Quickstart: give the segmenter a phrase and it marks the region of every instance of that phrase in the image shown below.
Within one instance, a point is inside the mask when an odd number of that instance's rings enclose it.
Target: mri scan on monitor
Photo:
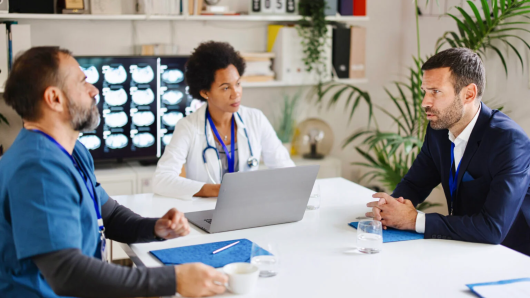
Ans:
[[[87,68],[85,68],[81,66],[81,70],[83,71],[86,76],[86,82],[93,84],[97,83],[99,80],[99,73],[96,67],[92,65]]]
[[[132,101],[138,105],[148,105],[152,103],[155,99],[155,95],[150,87],[147,89],[141,90],[139,89],[132,93]]]
[[[95,162],[119,159],[153,159],[162,155],[166,147],[170,143],[174,133],[175,127],[181,119],[201,106],[203,102],[195,100],[189,94],[185,79],[185,66],[188,60],[189,56],[138,56],[105,55],[101,56],[76,56],[75,58],[86,77],[86,82],[94,85],[99,92],[93,99],[96,104],[100,114],[98,127],[90,131],[84,132],[80,135],[79,139],[89,150]]]
[[[100,147],[101,143],[101,142],[100,138],[94,135],[84,135],[79,138],[79,141],[89,150],[94,150]]]
[[[132,122],[137,126],[148,126],[154,123],[155,119],[155,115],[152,112],[148,111],[141,111],[143,112],[138,112],[133,114],[132,118]]]
[[[176,125],[179,120],[183,118],[183,114],[179,112],[170,112],[168,113],[163,115],[162,118],[163,123],[168,126],[173,127]]]
[[[184,79],[184,75],[182,71],[177,69],[167,69],[169,70],[165,70],[162,75],[162,79],[165,83],[170,84],[176,84],[182,82]]]
[[[121,84],[125,82],[127,78],[127,73],[123,65],[111,65],[105,70],[104,77],[106,81],[110,84]]]
[[[131,66],[132,77],[135,82],[141,84],[146,84],[151,82],[154,78],[155,73],[150,65],[138,65],[137,67]]]
[[[170,144],[168,143],[170,143],[173,136],[173,134],[165,134],[162,138],[162,143],[166,146]]]
[[[105,115],[105,124],[113,128],[116,128],[125,126],[128,122],[128,117],[126,113],[122,111],[123,112],[115,112],[109,113]]]
[[[111,149],[121,149],[127,146],[128,144],[128,138],[123,134],[112,134],[108,135],[105,141],[107,147]]]
[[[106,90],[104,90],[104,99],[106,103],[112,106],[120,106],[126,103],[127,101],[127,95],[126,91],[122,88],[121,89],[115,90],[110,89]]]
[[[155,142],[155,137],[150,133],[139,133],[133,137],[133,143],[136,147],[143,148],[149,147],[153,145]]]

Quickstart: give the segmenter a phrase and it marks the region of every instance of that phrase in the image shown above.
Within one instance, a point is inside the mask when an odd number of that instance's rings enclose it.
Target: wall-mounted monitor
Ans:
[[[193,99],[188,93],[184,78],[184,71],[188,56],[155,57],[145,56],[106,56],[88,57],[84,56],[76,58],[87,77],[87,81],[99,89],[99,94],[96,99],[101,118],[100,124],[95,130],[82,133],[79,139],[89,150],[95,161],[131,159],[154,159],[161,156],[164,149],[173,136],[173,130],[178,121],[201,106],[203,102]]]

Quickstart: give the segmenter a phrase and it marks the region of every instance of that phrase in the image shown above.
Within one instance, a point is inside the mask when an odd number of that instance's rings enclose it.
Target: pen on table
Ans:
[[[367,217],[359,216],[361,217],[357,217],[355,218],[359,220],[364,219],[373,219],[371,217]]]
[[[235,242],[219,249],[214,251],[213,253],[212,251],[212,254],[216,254],[217,253],[233,246],[239,243],[241,241],[236,241],[238,242]]]

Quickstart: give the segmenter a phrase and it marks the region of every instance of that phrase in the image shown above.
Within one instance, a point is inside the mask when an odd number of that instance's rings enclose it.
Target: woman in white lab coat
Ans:
[[[195,98],[207,101],[202,107],[177,123],[170,143],[158,163],[153,182],[154,192],[161,195],[179,198],[200,197],[217,197],[224,173],[258,170],[261,156],[269,169],[295,166],[287,151],[278,138],[271,124],[260,110],[241,106],[242,90],[240,81],[245,68],[244,60],[229,44],[211,41],[198,45],[188,62],[185,75],[190,94]],[[184,165],[186,178],[179,176]]]

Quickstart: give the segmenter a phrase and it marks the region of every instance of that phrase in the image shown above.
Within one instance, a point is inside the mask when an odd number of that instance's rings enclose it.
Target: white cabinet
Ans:
[[[340,159],[335,157],[329,156],[324,157],[324,159],[319,160],[305,159],[300,156],[293,156],[292,159],[294,163],[298,166],[313,165],[320,165],[319,172],[317,178],[319,179],[341,177],[342,175],[342,163]]]
[[[121,163],[119,164],[106,164],[96,165],[95,175],[98,181],[102,186],[109,196],[122,195],[137,194],[137,187],[136,174],[127,163]]]

